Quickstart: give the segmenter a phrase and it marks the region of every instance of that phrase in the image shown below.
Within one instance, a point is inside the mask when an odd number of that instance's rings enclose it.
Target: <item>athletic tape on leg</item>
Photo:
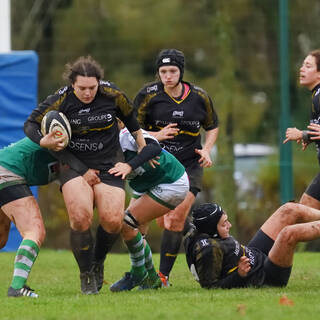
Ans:
[[[124,222],[128,224],[129,226],[133,228],[137,228],[139,227],[139,223],[129,211],[127,211],[129,210],[125,211],[124,220]]]

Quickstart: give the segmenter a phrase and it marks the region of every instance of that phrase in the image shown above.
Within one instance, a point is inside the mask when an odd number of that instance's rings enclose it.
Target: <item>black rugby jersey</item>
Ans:
[[[197,161],[201,157],[193,151],[195,149],[201,149],[201,142],[200,129],[202,126],[204,130],[210,130],[218,127],[218,118],[210,98],[204,90],[187,82],[181,82],[186,84],[190,87],[188,95],[182,100],[177,100],[171,97],[165,92],[162,82],[154,82],[141,89],[134,100],[134,105],[137,112],[137,118],[142,128],[149,131],[160,131],[162,128],[171,123],[177,123],[180,130],[178,135],[171,139],[165,140],[160,142],[161,146],[175,156],[184,166],[188,166],[192,161]]]
[[[310,123],[320,124],[320,84],[319,84],[314,88],[312,90],[312,103],[310,119]],[[317,148],[319,164],[320,162],[320,141],[315,140],[311,140],[315,142]]]
[[[255,248],[242,245],[231,236],[224,239],[210,237],[206,234],[200,234],[193,230],[185,239],[184,243],[186,250],[186,255],[188,266],[195,277],[202,287],[207,288],[230,288],[254,286],[263,286],[265,275],[263,268],[267,256],[259,250]],[[247,256],[250,260],[251,269],[246,277],[242,278],[238,273],[237,269],[239,260],[243,255]]]
[[[85,104],[78,99],[73,90],[72,86],[68,86],[58,90],[55,94],[51,95],[34,110],[28,118],[25,124],[25,132],[27,136],[35,142],[39,144],[42,137],[40,130],[41,122],[44,115],[51,110],[58,110],[65,114],[69,121],[72,129],[72,138],[66,150],[70,152],[85,165],[79,173],[84,174],[88,168],[103,170],[107,170],[113,166],[117,161],[123,161],[123,156],[119,142],[119,132],[116,117],[120,118],[131,132],[137,131],[140,127],[133,113],[133,105],[125,95],[113,83],[106,81],[100,81],[97,93],[95,98],[90,104]],[[60,155],[67,152],[64,150],[56,153]],[[58,159],[63,161],[63,156]]]

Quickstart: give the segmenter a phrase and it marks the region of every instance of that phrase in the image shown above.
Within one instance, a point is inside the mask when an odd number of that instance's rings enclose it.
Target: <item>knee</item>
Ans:
[[[119,233],[121,230],[123,222],[123,214],[113,214],[115,215],[104,216],[100,217],[100,223],[107,232],[112,233]]]
[[[292,224],[297,222],[299,218],[299,214],[300,212],[299,207],[300,205],[296,203],[290,202],[288,202],[281,206],[280,211],[280,218],[282,223],[285,224]]]
[[[74,215],[72,215],[72,219],[70,216],[70,225],[73,230],[80,231],[85,231],[89,229],[92,223],[92,214],[91,214],[87,212],[83,212],[85,213]]]
[[[279,242],[291,247],[293,247],[297,244],[298,240],[297,239],[297,235],[295,231],[295,228],[291,226],[287,226],[282,229],[277,238],[277,242]]]

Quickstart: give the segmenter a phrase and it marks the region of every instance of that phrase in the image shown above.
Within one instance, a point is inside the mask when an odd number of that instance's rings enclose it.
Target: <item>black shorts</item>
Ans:
[[[0,207],[8,203],[24,197],[33,196],[33,195],[30,189],[27,185],[23,184],[16,184],[4,188],[0,190]]]
[[[305,191],[306,194],[319,201],[320,201],[320,173],[318,173],[309,185]]]
[[[265,276],[264,285],[271,286],[283,287],[286,286],[289,280],[291,272],[292,267],[290,267],[284,268],[276,265],[267,257],[264,263],[264,268]]]
[[[202,186],[203,169],[198,162],[193,162],[186,167],[185,168],[189,178],[190,185],[189,190],[196,196],[199,191],[200,193]]]
[[[108,173],[107,171],[101,171],[99,175],[99,179],[100,178],[102,183],[112,186],[118,187],[124,189],[125,187],[125,180],[122,180],[121,177],[117,177]],[[66,182],[67,182],[72,179],[81,176],[81,175],[72,169],[70,168],[63,168],[60,173],[59,178],[62,187]]]

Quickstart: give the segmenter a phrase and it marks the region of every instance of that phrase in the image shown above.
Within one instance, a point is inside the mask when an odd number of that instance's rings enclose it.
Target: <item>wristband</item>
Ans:
[[[308,130],[303,130],[302,133],[302,139],[304,143],[306,143],[310,142],[309,137],[307,131]]]

